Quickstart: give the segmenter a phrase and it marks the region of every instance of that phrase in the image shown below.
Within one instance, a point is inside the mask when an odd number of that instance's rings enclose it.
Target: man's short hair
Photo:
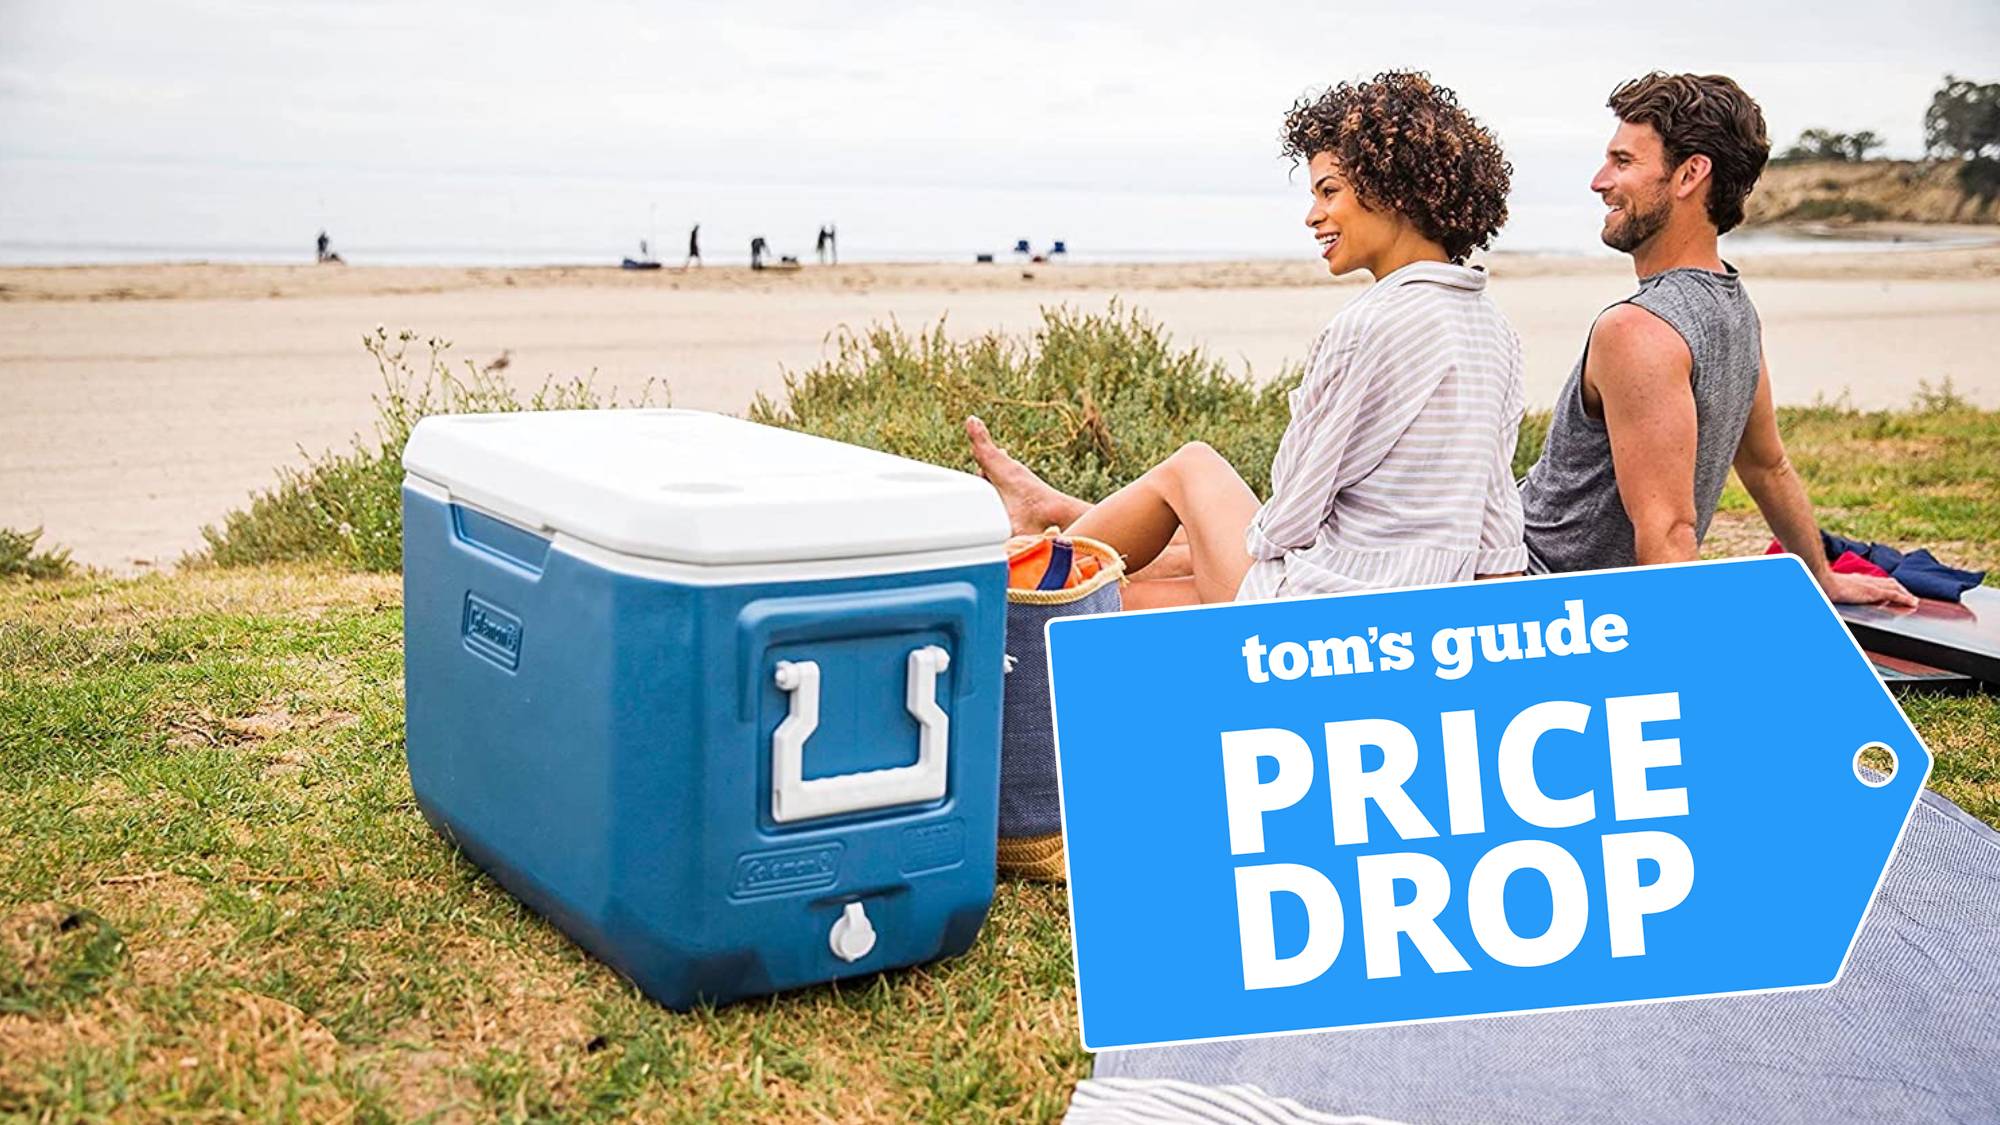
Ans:
[[[1769,158],[1770,146],[1760,106],[1731,79],[1720,75],[1667,74],[1656,72],[1620,84],[1612,92],[1607,104],[1622,122],[1651,125],[1661,138],[1670,164],[1676,167],[1696,153],[1708,156],[1713,166],[1706,212],[1719,233],[1727,232],[1743,222],[1745,202]]]

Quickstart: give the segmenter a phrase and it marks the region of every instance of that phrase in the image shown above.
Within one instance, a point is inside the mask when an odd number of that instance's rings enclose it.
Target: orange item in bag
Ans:
[[[1018,536],[1008,541],[1009,587],[1014,589],[1041,590],[1070,589],[1087,582],[1101,569],[1101,560],[1091,550],[1078,550],[1070,540],[1052,532],[1037,536]]]

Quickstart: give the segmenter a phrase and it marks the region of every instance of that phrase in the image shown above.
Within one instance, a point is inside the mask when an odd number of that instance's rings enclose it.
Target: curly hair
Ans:
[[[1606,103],[1622,122],[1651,125],[1660,136],[1670,166],[1676,167],[1697,153],[1710,157],[1711,182],[1706,204],[1708,216],[1719,233],[1727,233],[1744,219],[1744,203],[1764,169],[1771,148],[1760,106],[1731,79],[1720,75],[1669,74],[1654,72],[1618,85]]]
[[[1359,84],[1344,83],[1298,100],[1286,115],[1281,135],[1282,153],[1298,163],[1328,153],[1365,206],[1389,209],[1407,218],[1426,237],[1440,244],[1454,262],[1462,263],[1473,250],[1486,248],[1505,222],[1512,169],[1494,135],[1460,106],[1454,93],[1420,72],[1387,72]]]

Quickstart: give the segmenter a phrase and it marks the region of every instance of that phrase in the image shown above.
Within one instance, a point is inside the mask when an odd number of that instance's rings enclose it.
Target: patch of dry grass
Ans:
[[[0,776],[0,914],[28,936],[0,939],[0,965],[20,965],[13,1009],[0,1009],[0,1116],[462,1121],[601,1118],[881,1121],[1057,1118],[1088,1062],[1077,1045],[1065,898],[1053,888],[1004,884],[974,952],[952,962],[685,1015],[655,1006],[456,856],[419,818],[401,757],[400,592],[396,579],[293,568],[252,568],[113,582],[92,579],[0,589],[0,755],[18,767]],[[49,936],[64,918],[88,914],[109,928],[94,961]]]

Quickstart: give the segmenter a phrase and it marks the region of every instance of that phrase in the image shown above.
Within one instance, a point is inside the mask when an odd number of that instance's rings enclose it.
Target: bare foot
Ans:
[[[998,446],[981,420],[975,416],[967,418],[966,429],[972,453],[981,473],[996,488],[1008,516],[1013,534],[1038,534],[1051,526],[1067,526],[1089,508],[1087,503],[1059,492]]]

